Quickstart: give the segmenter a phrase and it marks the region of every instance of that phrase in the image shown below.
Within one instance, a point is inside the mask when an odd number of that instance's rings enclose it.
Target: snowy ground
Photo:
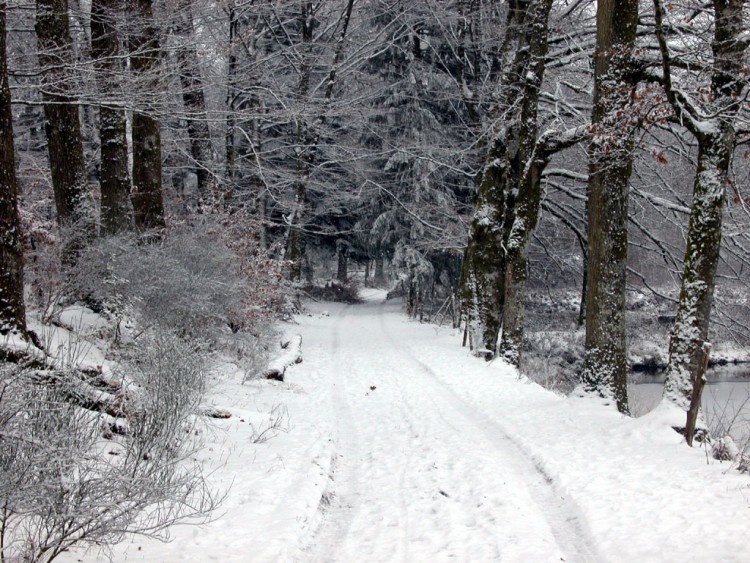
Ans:
[[[255,381],[241,384],[242,373],[230,364],[219,367],[213,402],[234,415],[207,428],[203,460],[217,488],[231,488],[216,521],[206,525],[175,527],[171,544],[136,538],[113,548],[114,561],[476,561],[548,562],[749,561],[750,553],[750,478],[737,474],[730,466],[708,459],[704,449],[690,449],[668,425],[675,413],[660,409],[640,419],[628,419],[591,399],[561,398],[523,379],[501,362],[483,363],[460,347],[460,334],[407,320],[396,303],[383,301],[384,294],[372,291],[365,305],[310,304],[309,313],[285,330],[302,335],[304,362],[289,369],[286,383]],[[268,425],[269,412],[276,405],[289,429],[258,445],[250,439]],[[65,560],[96,561],[104,557],[93,552],[70,554]]]

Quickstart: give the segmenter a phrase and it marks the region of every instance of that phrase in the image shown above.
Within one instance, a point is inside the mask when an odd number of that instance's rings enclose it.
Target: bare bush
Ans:
[[[251,423],[252,433],[250,438],[251,442],[258,444],[263,443],[277,436],[281,433],[287,433],[290,429],[289,416],[287,408],[283,405],[275,405],[268,414],[267,418],[264,422],[257,425]]]
[[[302,291],[308,296],[314,300],[346,303],[353,304],[361,303],[362,299],[356,286],[349,284],[344,284],[334,281],[328,282],[323,286],[309,284],[302,287]]]
[[[207,337],[211,331],[228,324],[228,313],[241,302],[243,295],[243,280],[234,256],[230,250],[216,242],[204,229],[183,227],[173,231],[161,241],[142,245],[134,237],[122,236],[101,239],[86,250],[74,271],[75,285],[83,298],[90,302],[98,302],[119,313],[123,307],[131,308],[143,327],[156,326],[173,330],[185,337]]]
[[[107,547],[123,539],[127,533],[167,538],[167,527],[181,520],[206,521],[219,499],[209,488],[199,466],[188,460],[197,447],[193,423],[205,386],[205,370],[184,342],[166,333],[140,341],[138,360],[127,367],[127,382],[120,391],[122,421],[120,433],[109,441],[102,438],[101,428],[113,426],[110,415],[90,410],[71,400],[71,389],[77,389],[81,381],[72,368],[55,371],[55,377],[43,378],[43,370],[31,370],[5,364],[0,370],[0,546],[2,560],[51,561],[74,545]]]
[[[546,388],[560,393],[567,394],[574,388],[577,383],[576,375],[581,363],[582,353],[582,336],[580,332],[561,331],[527,332],[524,344],[524,351],[522,355],[521,371],[533,381]]]

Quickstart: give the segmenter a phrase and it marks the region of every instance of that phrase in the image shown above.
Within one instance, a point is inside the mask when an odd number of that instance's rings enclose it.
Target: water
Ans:
[[[710,429],[717,435],[731,434],[738,444],[750,443],[750,369],[746,366],[725,366],[708,369],[707,382],[703,392],[702,401],[703,410]],[[632,374],[629,389],[629,400],[634,416],[640,416],[650,411],[658,404],[662,396],[664,377],[659,375]]]

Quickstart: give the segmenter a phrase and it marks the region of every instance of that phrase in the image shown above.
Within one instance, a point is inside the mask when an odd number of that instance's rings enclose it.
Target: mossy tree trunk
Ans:
[[[517,176],[511,179],[516,184],[510,187],[514,194],[515,207],[507,212],[513,219],[505,249],[506,254],[503,289],[502,334],[500,345],[500,356],[514,365],[519,366],[523,333],[525,286],[528,273],[527,252],[537,223],[541,201],[541,174],[549,159],[548,155],[537,143],[537,119],[539,95],[543,80],[547,50],[548,23],[552,0],[537,0],[529,6],[532,18],[527,31],[528,37],[525,41],[529,54],[523,78],[522,104],[519,118],[518,149],[513,156],[512,168]]]
[[[691,445],[698,417],[705,368],[710,350],[708,336],[722,236],[722,217],[736,140],[735,122],[739,111],[738,102],[747,83],[742,78],[747,41],[742,39],[744,2],[740,0],[716,0],[713,5],[714,11],[713,64],[711,72],[711,94],[706,107],[701,108],[684,97],[684,92],[677,93],[672,84],[670,56],[663,30],[664,9],[661,0],[655,0],[657,31],[662,53],[665,89],[675,111],[698,141],[698,162],[695,177],[678,309],[671,335],[664,393],[665,399],[676,404],[687,412],[686,438]]]
[[[18,210],[18,193],[15,164],[11,104],[11,97],[9,88],[6,51],[6,12],[7,4],[5,0],[0,0],[0,334],[4,335],[10,332],[26,333],[25,308],[23,293],[23,249]]]
[[[72,93],[76,87],[72,67],[73,60],[67,0],[36,0],[36,32],[39,49],[39,61],[42,73],[41,86],[50,169],[58,222],[62,229],[65,241],[64,260],[68,263],[74,263],[81,248],[92,239],[96,231],[96,217],[93,199],[88,190],[78,106]]]
[[[594,103],[592,114],[593,137],[589,150],[588,211],[588,237],[585,354],[581,382],[585,390],[614,401],[620,412],[628,413],[625,326],[624,319],[628,237],[627,233],[629,180],[632,170],[634,141],[637,124],[631,118],[630,106],[635,85],[632,70],[632,53],[635,43],[638,14],[638,0],[600,0],[597,5],[597,36],[596,41]]]
[[[482,172],[478,179],[478,198],[475,212],[471,223],[469,240],[465,253],[459,292],[472,348],[486,357],[495,356],[504,306],[504,289],[506,256],[505,249],[513,219],[509,211],[514,208],[517,193],[514,187],[523,175],[526,159],[532,152],[535,139],[531,138],[532,149],[528,149],[527,135],[522,118],[525,90],[532,61],[530,46],[535,32],[534,21],[537,8],[547,2],[530,0],[512,0],[508,6],[506,29],[501,55],[500,88],[495,113],[501,126],[491,141]]]
[[[101,234],[113,234],[129,229],[132,221],[130,198],[130,179],[128,167],[128,149],[125,111],[112,105],[119,75],[123,72],[124,67],[119,56],[119,38],[115,17],[124,6],[121,0],[92,0],[91,9],[91,33],[92,55],[97,73],[97,79],[99,90],[104,98],[99,110],[101,151]]]

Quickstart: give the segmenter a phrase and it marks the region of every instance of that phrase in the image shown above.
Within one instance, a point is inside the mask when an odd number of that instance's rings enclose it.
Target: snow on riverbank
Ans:
[[[213,470],[212,483],[229,493],[215,521],[204,526],[176,526],[168,545],[137,537],[113,548],[114,561],[461,561],[747,561],[750,556],[750,479],[707,457],[703,449],[689,449],[668,424],[675,414],[660,409],[640,419],[629,419],[590,399],[562,398],[527,381],[502,362],[485,363],[470,356],[456,332],[406,320],[397,303],[384,303],[382,294],[370,291],[366,305],[315,304],[287,331],[302,334],[304,362],[287,369],[286,383],[254,381],[241,384],[243,374],[230,364],[218,367],[212,403],[234,415],[205,429],[207,444],[200,461]],[[281,426],[289,429],[258,445],[250,440],[268,425],[269,411],[286,413]],[[97,553],[71,553],[65,560],[96,561]]]

